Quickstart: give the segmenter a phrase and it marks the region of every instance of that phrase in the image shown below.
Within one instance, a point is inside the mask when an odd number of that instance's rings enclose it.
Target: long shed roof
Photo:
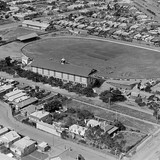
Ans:
[[[17,36],[17,40],[22,41],[23,41],[34,38],[38,37],[37,33],[31,33],[29,34],[18,37]]]
[[[76,75],[86,77],[88,77],[92,70],[92,69],[87,67],[83,67],[71,64],[63,64],[56,62],[42,59],[38,58],[40,59],[36,59],[32,62],[31,66],[41,68],[57,71],[64,73],[66,73]]]

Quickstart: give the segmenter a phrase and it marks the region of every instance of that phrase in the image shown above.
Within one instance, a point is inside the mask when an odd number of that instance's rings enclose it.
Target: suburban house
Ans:
[[[0,136],[1,136],[9,131],[10,130],[6,127],[2,128],[0,130]]]
[[[14,131],[9,131],[11,132],[6,133],[0,137],[0,141],[4,143],[6,147],[10,147],[13,143],[21,138],[19,134],[18,133]]]
[[[42,109],[42,106],[38,105],[40,106],[38,106],[32,104],[26,107],[21,109],[21,114],[25,116],[28,116],[37,110]]]
[[[70,134],[71,133],[73,137],[77,135],[83,137],[84,137],[85,133],[85,131],[88,129],[85,127],[83,127],[76,124],[74,124],[70,126],[69,129]]]
[[[43,121],[47,119],[49,117],[50,113],[42,110],[43,111],[36,111],[31,114],[30,113],[29,119],[35,122],[39,121]]]
[[[91,126],[92,127],[98,126],[99,125],[100,127],[101,122],[98,121],[93,119],[91,119],[87,122],[86,126],[87,124],[87,127]]]
[[[36,150],[36,141],[31,140],[29,137],[25,137],[13,143],[10,148],[12,152],[13,152],[17,155],[20,156],[24,156],[29,154]]]

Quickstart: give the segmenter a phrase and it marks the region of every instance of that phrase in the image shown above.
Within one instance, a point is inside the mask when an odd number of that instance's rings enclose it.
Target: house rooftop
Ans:
[[[13,143],[13,146],[19,148],[20,149],[24,149],[30,146],[31,145],[36,143],[37,142],[30,139],[27,137],[23,137],[23,138]]]
[[[14,140],[20,138],[20,136],[17,132],[13,131],[11,131],[7,133],[0,137],[0,140],[7,142],[13,141]]]
[[[33,113],[29,115],[32,117],[36,117],[34,118],[40,119],[50,114],[48,113],[50,112],[42,111],[35,111],[37,112],[33,112]]]
[[[63,64],[49,60],[45,60],[41,58],[36,58],[31,64],[31,66],[41,68],[57,71],[70,74],[77,75],[85,77],[88,77],[92,70],[91,68],[79,66],[71,64],[65,63],[67,64]]]
[[[32,104],[22,109],[21,110],[22,113],[28,112],[26,113],[29,115],[34,112],[37,110],[35,109],[41,109],[43,107],[39,105],[40,106],[32,105]]]
[[[96,126],[100,125],[101,122],[98,121],[93,119],[91,119],[87,122],[87,126],[92,125],[90,126],[94,126],[92,127]]]
[[[28,99],[21,102],[17,104],[17,107],[20,109],[33,103],[37,101],[37,98],[32,97]]]

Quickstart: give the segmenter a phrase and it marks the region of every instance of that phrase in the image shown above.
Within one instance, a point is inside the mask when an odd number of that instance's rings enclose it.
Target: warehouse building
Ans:
[[[47,30],[50,25],[50,24],[42,22],[29,20],[24,20],[22,23],[22,27],[26,27],[38,30],[45,31]]]
[[[79,83],[83,85],[85,87],[91,84],[95,83],[95,78],[91,76],[93,74],[97,71],[95,70],[87,67],[83,67],[67,63],[63,57],[60,62],[54,62],[49,60],[39,59],[41,58],[37,58],[31,63],[30,67],[31,71],[35,72],[36,73],[42,74],[42,75],[50,77],[50,76],[63,80],[64,82],[68,82]]]

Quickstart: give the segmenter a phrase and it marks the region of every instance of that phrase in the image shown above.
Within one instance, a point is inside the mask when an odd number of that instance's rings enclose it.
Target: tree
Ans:
[[[94,117],[94,114],[89,111],[84,109],[85,110],[81,109],[79,110],[77,110],[77,117],[80,119],[84,119],[82,120],[86,119],[90,119]]]
[[[63,130],[61,134],[61,138],[64,139],[68,138],[68,135],[66,130]]]
[[[6,61],[7,66],[11,66],[11,62],[12,58],[11,60],[10,56],[9,56],[5,58],[5,63]]]
[[[113,96],[113,95],[110,91],[106,90],[107,91],[102,92],[99,96],[102,101],[108,103],[110,99],[111,100]]]
[[[0,11],[8,11],[9,9],[6,2],[1,0],[0,1]]]
[[[137,97],[135,100],[135,101],[137,104],[142,103],[142,98],[141,97]]]
[[[115,120],[113,124],[114,126],[118,127],[119,130],[126,130],[126,128],[120,121],[116,120]]]
[[[83,95],[86,95],[86,97],[94,97],[98,94],[94,93],[94,92],[92,88],[91,87],[87,87],[83,89],[82,92]]]
[[[152,90],[151,91],[151,86],[147,85],[145,89],[144,90],[145,92],[149,92],[149,94]]]
[[[65,127],[68,128],[72,125],[76,123],[76,122],[72,117],[68,117],[66,120]]]
[[[62,103],[60,101],[56,100],[54,101],[53,101],[44,105],[44,110],[50,112],[55,112],[55,111],[60,109],[62,107]]]
[[[122,92],[121,91],[117,89],[115,91],[113,88],[112,93],[115,95],[122,95]]]

